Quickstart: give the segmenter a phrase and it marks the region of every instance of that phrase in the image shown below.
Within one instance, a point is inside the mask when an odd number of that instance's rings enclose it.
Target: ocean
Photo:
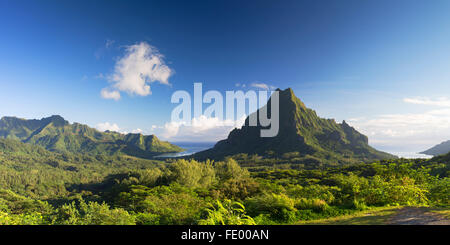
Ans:
[[[175,157],[188,156],[201,151],[212,148],[215,144],[217,142],[171,142],[174,144],[186,149],[186,151],[177,153],[164,153],[154,157],[159,158],[170,158]],[[390,153],[399,157],[410,159],[415,158],[424,158],[426,159],[431,158],[434,156],[422,154],[414,152],[407,152],[405,151],[401,152],[385,151]]]
[[[201,151],[211,148],[215,145],[216,142],[170,142],[185,149],[187,150],[183,152],[173,153],[165,153],[154,157],[159,158],[168,158],[175,157],[188,156]]]
[[[391,154],[395,155],[399,157],[410,159],[415,158],[421,158],[428,159],[434,157],[430,155],[423,154],[412,152],[388,152]]]

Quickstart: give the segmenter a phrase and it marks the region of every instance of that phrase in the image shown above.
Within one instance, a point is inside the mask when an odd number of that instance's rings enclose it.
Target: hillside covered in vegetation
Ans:
[[[260,137],[260,132],[264,127],[258,124],[258,126],[249,126],[249,117],[246,118],[245,125],[240,129],[235,129],[229,134],[228,138],[219,142],[211,149],[195,154],[193,157],[200,160],[211,159],[223,159],[227,156],[234,155],[242,153],[247,154],[256,154],[267,157],[280,157],[284,154],[288,153],[297,155],[297,160],[305,164],[314,164],[316,161],[324,164],[345,164],[385,159],[391,159],[397,157],[390,154],[376,150],[368,144],[368,138],[343,121],[342,123],[337,123],[332,119],[325,119],[318,117],[315,111],[306,107],[302,101],[296,97],[292,89],[289,88],[284,90],[277,90],[279,93],[279,132],[277,136],[273,137]],[[267,110],[270,118],[271,106],[271,98],[268,103],[262,108],[255,112],[258,116],[261,110]]]
[[[0,138],[19,140],[23,142],[41,146],[50,151],[109,155],[124,154],[144,158],[150,158],[160,153],[175,152],[183,151],[183,149],[175,145],[160,140],[154,135],[145,136],[141,134],[124,134],[109,131],[101,132],[86,125],[75,123],[71,124],[60,116],[53,116],[37,120],[27,120],[14,117],[3,117],[0,121]]]
[[[182,159],[161,161],[149,160],[123,155],[90,155],[67,152],[62,153],[49,151],[43,147],[10,139],[0,139],[0,224],[138,224],[142,225],[185,224],[294,224],[299,222],[339,216],[377,207],[404,205],[415,206],[450,206],[450,156],[427,160],[421,159],[414,160],[398,159],[337,166],[308,166],[295,163],[295,156],[287,155],[278,159],[281,163],[271,162],[261,157],[239,155],[219,161],[200,161]]]

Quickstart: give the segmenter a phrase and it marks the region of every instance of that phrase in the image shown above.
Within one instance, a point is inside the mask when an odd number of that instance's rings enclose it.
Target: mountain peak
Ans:
[[[291,99],[296,98],[296,97],[293,90],[290,88],[288,88],[284,90],[279,89],[275,90],[279,92],[279,96],[281,100],[281,98]]]
[[[51,116],[46,118],[42,118],[45,119],[60,120],[65,120],[62,116],[58,115],[53,115]]]
[[[183,149],[168,142],[158,140],[155,135],[147,136],[140,134],[123,134],[112,132],[101,132],[83,124],[75,123],[71,124],[61,116],[57,115],[54,115],[40,119],[25,120],[14,117],[6,117],[0,121],[0,139],[4,138],[22,141],[24,143],[34,144],[42,146],[48,150],[62,152],[66,151],[80,153],[85,152],[95,154],[112,154],[123,153],[129,155],[138,157],[149,158],[160,153],[184,151]]]
[[[27,119],[20,118],[13,116],[3,116],[1,119],[1,121],[5,121],[18,120],[25,120]]]
[[[291,152],[296,152],[307,161],[308,157],[314,156],[321,159],[325,162],[335,163],[338,162],[344,163],[387,158],[392,158],[395,156],[382,152],[378,151],[368,145],[368,141],[366,136],[361,134],[344,121],[343,124],[338,124],[333,120],[320,118],[314,110],[307,108],[301,100],[295,96],[294,92],[290,87],[284,90],[278,89],[279,93],[279,131],[277,136],[264,138],[260,136],[261,126],[248,126],[248,117],[244,126],[240,129],[234,129],[229,135],[227,139],[219,141],[212,149],[198,153],[193,157],[204,158],[221,158],[241,153],[264,155],[268,152],[273,152],[279,156]],[[269,114],[271,110],[271,97],[266,106]],[[260,109],[256,113],[260,113]]]
[[[59,127],[65,126],[69,124],[69,122],[65,120],[62,116],[58,115],[53,115],[51,116],[46,118],[42,118],[41,121],[47,124],[49,123],[53,123],[54,126]]]
[[[287,88],[284,90],[282,90],[278,88],[277,91],[279,91],[284,94],[287,94],[294,95],[294,90],[293,92],[292,88]]]

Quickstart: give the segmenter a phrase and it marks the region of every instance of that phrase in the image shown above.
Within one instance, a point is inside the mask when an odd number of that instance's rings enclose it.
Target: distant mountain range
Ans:
[[[147,136],[140,134],[124,134],[109,131],[101,132],[86,125],[75,123],[71,124],[60,116],[56,115],[38,120],[28,120],[15,117],[3,117],[0,121],[0,138],[6,139],[17,140],[22,142],[41,146],[50,151],[63,152],[102,154],[112,155],[120,153],[143,158],[149,158],[161,153],[176,152],[181,152],[183,149],[168,142],[161,141],[154,135]]]
[[[308,108],[295,95],[292,89],[279,90],[280,118],[280,128],[277,136],[268,138],[260,137],[261,126],[248,126],[249,117],[242,128],[231,131],[227,139],[220,141],[212,148],[189,156],[198,159],[219,159],[238,154],[256,154],[273,158],[281,157],[287,154],[297,157],[296,162],[319,162],[339,164],[362,162],[383,159],[396,158],[396,156],[377,150],[368,145],[368,138],[356,130],[345,122],[337,123],[332,119],[325,119],[318,117],[315,111]],[[0,139],[5,139],[9,141],[2,141],[4,145],[13,140],[42,147],[49,151],[115,155],[113,154],[123,154],[143,158],[151,158],[162,153],[180,152],[185,149],[158,139],[155,135],[129,134],[108,131],[102,132],[83,124],[75,123],[71,124],[60,116],[52,116],[38,120],[28,120],[15,117],[3,117],[0,121]],[[270,99],[266,106],[269,113],[270,112]],[[256,114],[260,113],[259,109]]]
[[[317,161],[341,163],[348,163],[383,159],[396,158],[396,156],[383,152],[377,150],[368,145],[368,138],[364,135],[360,133],[344,121],[340,124],[331,119],[325,119],[318,117],[315,111],[307,108],[301,100],[296,97],[292,89],[289,88],[285,90],[279,90],[279,107],[280,111],[279,116],[280,128],[277,136],[270,138],[264,138],[260,137],[261,126],[252,127],[248,126],[249,117],[247,117],[245,124],[241,129],[234,129],[229,135],[227,139],[218,142],[213,148],[194,154],[192,157],[199,159],[205,159],[207,158],[218,159],[228,156],[243,153],[279,157],[286,153],[293,153],[304,159],[305,164],[311,161]],[[266,106],[270,113],[270,99]],[[260,114],[260,110],[254,113]]]
[[[429,149],[419,153],[429,155],[436,156],[446,154],[450,152],[450,140],[441,143]]]

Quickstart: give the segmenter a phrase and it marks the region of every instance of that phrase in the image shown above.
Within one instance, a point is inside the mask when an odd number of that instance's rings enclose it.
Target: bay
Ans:
[[[188,156],[193,154],[213,147],[216,142],[170,142],[185,149],[186,150],[182,152],[172,153],[165,153],[155,156],[155,158],[170,158],[177,157]]]

